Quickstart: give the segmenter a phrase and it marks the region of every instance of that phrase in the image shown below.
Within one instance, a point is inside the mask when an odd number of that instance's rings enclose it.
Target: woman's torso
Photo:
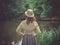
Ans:
[[[33,34],[35,30],[35,25],[34,20],[32,23],[28,24],[27,25],[26,20],[25,20],[23,21],[22,22],[22,26],[24,35],[25,34]]]

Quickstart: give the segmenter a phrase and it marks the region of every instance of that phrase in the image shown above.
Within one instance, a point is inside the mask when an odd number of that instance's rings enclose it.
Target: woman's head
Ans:
[[[35,19],[34,14],[32,10],[31,9],[27,9],[29,10],[25,11],[26,19],[27,21],[32,23],[32,22],[36,20],[36,17]]]
[[[36,18],[34,17],[27,17],[26,15],[26,19],[29,21],[36,21]]]
[[[28,17],[34,17],[34,15],[33,10],[29,9],[26,11],[25,10],[25,15]]]

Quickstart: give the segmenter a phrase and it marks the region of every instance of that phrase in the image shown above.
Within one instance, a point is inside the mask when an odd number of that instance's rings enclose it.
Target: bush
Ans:
[[[47,31],[43,29],[41,33],[41,34],[36,37],[37,41],[37,44],[40,45],[50,45],[54,40],[55,39],[59,39],[60,31],[60,26],[58,29],[54,28],[51,28],[50,31],[47,32]]]

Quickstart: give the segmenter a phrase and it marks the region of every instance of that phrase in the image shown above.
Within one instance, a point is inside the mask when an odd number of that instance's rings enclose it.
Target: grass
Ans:
[[[37,41],[37,44],[40,45],[50,45],[54,40],[55,39],[59,39],[60,31],[60,27],[57,28],[59,29],[53,28],[51,28],[50,31],[46,31],[46,29],[42,27],[42,29],[41,34],[40,34],[36,37]]]

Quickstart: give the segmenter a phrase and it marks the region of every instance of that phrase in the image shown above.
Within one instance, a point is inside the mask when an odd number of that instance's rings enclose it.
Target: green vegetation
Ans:
[[[45,28],[42,28],[42,33],[36,37],[37,40],[37,44],[40,45],[49,45],[53,44],[53,43],[55,39],[58,40],[59,40],[60,30],[60,26],[58,29],[54,28],[51,28],[50,31],[47,32]]]
[[[40,18],[43,19],[49,18],[48,16],[47,18],[47,13],[51,10],[51,6],[48,4],[47,0],[10,0],[10,3],[8,5],[8,13],[7,11],[8,15],[7,15],[9,19],[17,19],[22,15],[23,15],[25,10],[29,9],[29,8],[33,10],[35,14],[35,16]]]

